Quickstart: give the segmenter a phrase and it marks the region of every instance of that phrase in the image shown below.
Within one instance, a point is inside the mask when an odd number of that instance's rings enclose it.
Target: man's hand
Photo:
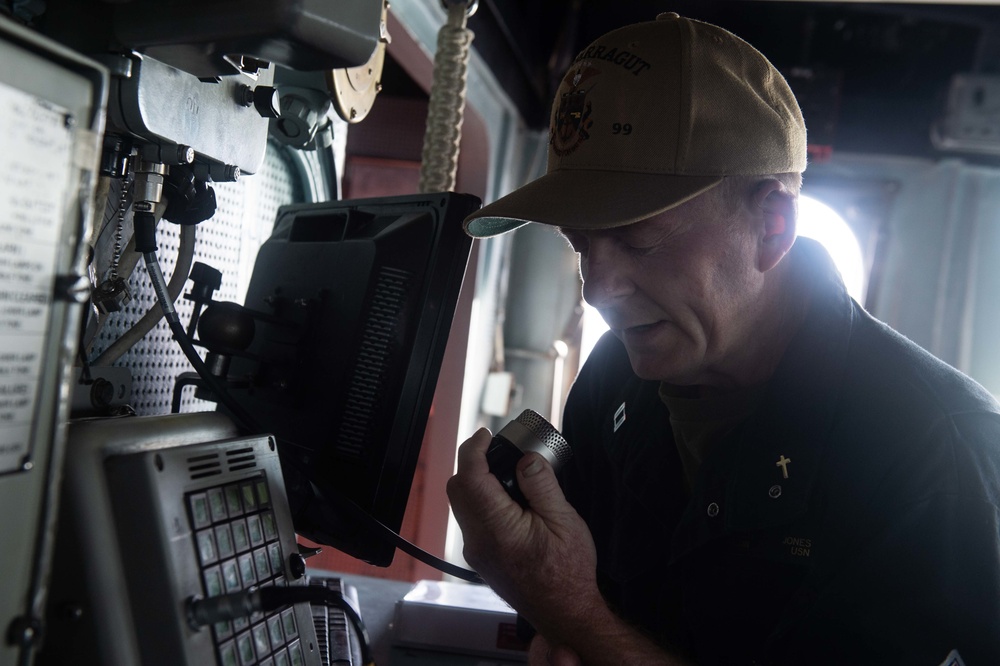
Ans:
[[[590,532],[583,520],[566,500],[550,465],[539,454],[529,453],[518,462],[516,472],[518,485],[531,507],[526,510],[510,498],[494,475],[490,473],[485,455],[491,441],[489,430],[481,429],[460,447],[458,455],[458,473],[448,482],[448,494],[465,539],[465,558],[497,592],[547,636],[560,637],[563,632],[579,627],[580,615],[596,605],[605,606],[596,584],[596,552]]]
[[[510,498],[496,477],[490,473],[485,455],[492,438],[490,432],[482,428],[459,448],[457,474],[449,480],[447,490],[457,520],[464,534],[466,560],[500,596],[529,620],[544,638],[535,641],[531,657],[537,661],[544,644],[544,657],[554,664],[610,664],[675,665],[680,663],[611,612],[600,593],[596,582],[596,551],[591,533],[583,520],[565,498],[550,465],[537,453],[526,454],[516,465],[517,484],[530,505],[526,509]]]

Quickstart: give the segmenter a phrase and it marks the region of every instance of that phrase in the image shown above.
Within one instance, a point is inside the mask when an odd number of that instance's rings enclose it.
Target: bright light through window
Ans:
[[[830,207],[808,196],[800,195],[799,206],[798,235],[814,239],[823,245],[830,254],[845,283],[848,292],[855,300],[862,301],[865,277],[862,252],[855,236],[847,223]],[[585,303],[584,310],[581,349],[581,364],[589,355],[597,341],[608,329],[600,314],[593,308]]]
[[[830,207],[805,195],[799,195],[799,208],[798,235],[813,239],[822,244],[830,255],[840,273],[849,294],[857,301],[863,302],[863,292],[865,279],[863,256],[859,243],[849,225]]]
[[[582,322],[580,361],[581,366],[588,356],[599,339],[609,328],[598,311],[584,301],[584,310]]]

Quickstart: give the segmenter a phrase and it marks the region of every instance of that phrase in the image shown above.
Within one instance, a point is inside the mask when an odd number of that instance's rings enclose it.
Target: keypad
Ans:
[[[186,500],[191,526],[195,536],[195,557],[199,561],[204,595],[208,597],[268,585],[284,585],[284,558],[266,477],[261,475],[252,479],[223,485],[187,494]],[[219,663],[225,666],[299,666],[305,663],[294,611],[287,607],[265,615],[260,614],[214,625],[213,630]]]

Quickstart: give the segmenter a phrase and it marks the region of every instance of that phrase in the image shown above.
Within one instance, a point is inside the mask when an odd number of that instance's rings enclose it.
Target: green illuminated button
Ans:
[[[268,542],[273,541],[278,539],[278,531],[276,525],[275,517],[273,513],[268,511],[261,514],[260,516],[265,538]]]
[[[265,507],[270,505],[270,499],[268,485],[266,479],[260,479],[255,483],[260,506]]]
[[[223,524],[216,527],[215,532],[218,554],[220,558],[227,558],[235,555],[236,551],[231,526]]]
[[[225,497],[221,488],[212,488],[207,491],[207,495],[210,512],[213,522],[220,522],[226,520],[228,516]]]
[[[239,556],[238,562],[240,572],[243,582],[243,588],[246,589],[256,584],[256,579],[253,562],[253,557],[251,553],[246,553]]]
[[[251,512],[257,510],[257,501],[254,489],[253,483],[248,482],[240,485],[242,501],[246,512]]]
[[[229,515],[232,517],[238,516],[243,514],[239,485],[233,484],[231,485],[227,485],[224,489],[224,494]]]
[[[239,591],[241,587],[238,565],[235,560],[228,560],[222,563],[222,572],[223,578],[227,592],[232,592]]]
[[[189,498],[192,519],[195,529],[199,529],[208,526],[211,522],[210,514],[206,495],[202,492],[197,494],[192,494]]]
[[[290,608],[283,611],[281,614],[282,623],[286,639],[290,639],[298,635],[297,628],[294,616],[294,611]]]
[[[237,637],[237,650],[242,664],[247,665],[252,664],[256,658],[253,645],[253,640],[249,632],[246,632]]]
[[[282,630],[280,617],[276,616],[269,617],[267,621],[267,626],[272,646],[276,648],[284,643],[284,638]]]
[[[270,560],[272,572],[276,575],[282,574],[284,570],[281,548],[279,543],[272,543],[267,546],[268,555]]]
[[[233,632],[232,624],[228,621],[224,622],[220,622],[213,625],[217,639],[220,640],[230,637]]]
[[[247,517],[247,526],[251,545],[255,547],[258,546],[263,545],[265,541],[263,528],[259,515],[252,515]]]
[[[215,562],[218,556],[215,543],[214,532],[210,529],[199,531],[196,537],[199,556],[201,562],[203,566]]]
[[[205,570],[203,574],[206,594],[209,598],[220,595],[224,593],[224,587],[223,578],[219,567],[215,566]]]
[[[271,646],[268,638],[266,625],[260,624],[253,627],[252,632],[255,647],[257,654],[261,657],[270,653],[271,651]]]
[[[228,641],[220,646],[219,650],[220,662],[221,666],[239,666],[239,661],[236,650],[236,647],[233,641]]]
[[[269,565],[269,560],[266,549],[260,548],[254,551],[253,555],[258,581],[262,582],[270,578],[272,574]]]
[[[242,552],[248,550],[250,547],[250,539],[247,527],[246,521],[241,519],[233,522],[232,529],[235,547],[237,552]]]
[[[288,646],[288,650],[290,661],[293,666],[305,666],[305,660],[299,641],[295,641]]]

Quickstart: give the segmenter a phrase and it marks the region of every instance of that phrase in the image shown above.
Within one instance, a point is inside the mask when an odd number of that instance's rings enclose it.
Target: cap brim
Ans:
[[[674,207],[713,187],[723,180],[720,176],[688,176],[573,169],[549,173],[484,207],[464,220],[464,228],[469,235],[476,237],[490,237],[515,229],[529,222],[533,222],[573,229],[598,229],[618,227],[637,222]]]

